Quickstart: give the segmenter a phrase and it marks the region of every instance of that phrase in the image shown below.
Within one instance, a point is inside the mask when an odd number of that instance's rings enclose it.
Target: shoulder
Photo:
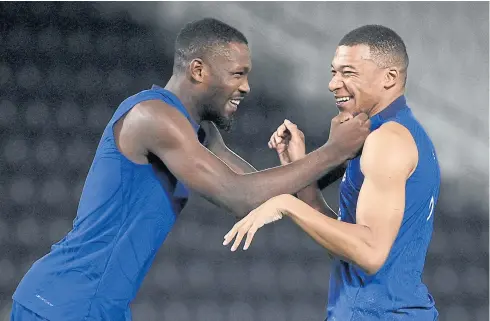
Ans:
[[[407,128],[396,122],[391,121],[384,124],[378,129],[372,132],[366,140],[361,157],[361,169],[364,175],[378,173],[382,174],[399,175],[408,178],[415,168],[418,160],[418,156],[417,147],[411,134]]]
[[[163,142],[179,142],[188,139],[189,135],[193,136],[194,131],[190,123],[182,113],[174,107],[161,100],[148,100],[139,103],[133,107],[130,113],[127,114],[126,120],[133,133],[143,145],[152,144],[156,141]]]

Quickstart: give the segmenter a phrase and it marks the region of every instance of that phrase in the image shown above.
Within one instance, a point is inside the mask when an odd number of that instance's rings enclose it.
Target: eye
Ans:
[[[354,74],[354,72],[350,71],[345,71],[342,73],[346,76],[350,76]]]

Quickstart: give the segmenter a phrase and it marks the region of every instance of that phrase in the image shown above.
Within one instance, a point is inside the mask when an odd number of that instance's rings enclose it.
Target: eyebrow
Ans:
[[[251,69],[250,66],[246,66],[242,67],[240,66],[235,67],[230,69],[234,71],[243,70],[243,72],[248,73],[250,70]]]
[[[354,66],[350,65],[341,65],[340,64],[339,69],[350,68],[355,70],[356,68]],[[333,65],[331,65],[331,68],[335,69]]]

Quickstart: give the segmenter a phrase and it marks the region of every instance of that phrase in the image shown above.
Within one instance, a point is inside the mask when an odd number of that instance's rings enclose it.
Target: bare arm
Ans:
[[[323,196],[321,190],[341,178],[344,173],[346,168],[346,164],[344,163],[336,168],[331,172],[324,176],[319,181],[308,186],[297,193],[298,198],[316,210],[324,214],[336,219],[337,215],[335,211],[328,205]]]
[[[361,159],[361,168],[365,178],[359,195],[356,213],[357,224],[352,224],[329,218],[305,203],[289,195],[282,195],[274,198],[257,209],[235,225],[235,232],[227,233],[226,240],[233,238],[234,234],[238,234],[234,246],[236,250],[238,237],[247,234],[246,248],[250,242],[258,228],[283,214],[290,216],[292,220],[319,243],[333,254],[353,263],[359,266],[368,273],[375,274],[384,263],[390,251],[399,229],[403,217],[405,204],[405,187],[406,181],[416,166],[418,156],[416,147],[408,131],[398,124],[388,123],[369,136],[366,142]],[[242,226],[249,226],[245,231]]]
[[[239,216],[244,216],[251,210],[270,198],[279,194],[294,193],[315,181],[323,175],[336,167],[352,154],[357,145],[361,146],[365,135],[369,132],[369,124],[363,123],[365,117],[359,118],[346,130],[338,124],[337,139],[342,139],[342,144],[335,143],[328,143],[301,160],[292,164],[250,174],[240,175],[231,170],[228,166],[207,149],[200,144],[188,120],[174,108],[160,101],[148,101],[141,104],[140,112],[136,114],[139,119],[135,123],[134,133],[144,148],[159,157],[167,166],[172,173],[187,186],[196,191],[214,203],[230,210]],[[352,144],[345,149],[344,144]],[[350,130],[351,127],[360,129]]]
[[[374,274],[381,268],[387,258],[398,232],[403,217],[405,204],[405,183],[417,163],[417,151],[412,139],[407,133],[400,134],[400,125],[391,123],[384,126],[370,136],[367,141],[361,159],[361,169],[365,177],[359,196],[356,212],[356,224],[346,223],[328,218],[303,203],[292,204],[292,211],[288,211],[292,220],[306,231],[318,242],[334,254],[363,268],[367,273]]]
[[[218,129],[215,124],[211,122],[206,121],[201,123],[201,127],[202,133],[205,137],[204,143],[203,145],[230,167],[234,171],[239,174],[251,173],[257,171],[254,167],[239,156],[227,147]]]
[[[285,165],[302,158],[305,156],[305,135],[295,124],[287,120],[285,120],[272,135],[269,142],[269,147],[275,149],[278,154],[279,159],[282,165]],[[344,163],[325,175],[317,182],[315,182],[301,190],[297,193],[297,197],[318,211],[325,214],[336,218],[337,215],[326,202],[321,192],[321,190],[339,179],[345,171],[346,164]]]

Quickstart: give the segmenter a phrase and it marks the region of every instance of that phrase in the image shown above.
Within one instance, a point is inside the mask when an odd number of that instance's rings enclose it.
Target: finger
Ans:
[[[366,122],[369,118],[367,114],[365,113],[360,113],[353,118],[361,122]]]
[[[276,134],[276,141],[277,145],[284,144],[285,142],[285,138],[280,136]]]
[[[290,133],[291,137],[291,140],[294,141],[298,139],[300,139],[305,136],[304,135],[302,131],[298,129],[297,125],[288,121],[284,123]]]
[[[277,148],[277,147],[282,141],[282,139],[276,135],[274,135],[273,139],[275,147]]]
[[[270,137],[270,141],[269,141],[272,148],[276,148],[277,147],[274,139],[275,135],[275,133]]]
[[[238,228],[236,223],[233,227],[224,237],[223,245],[227,246],[234,237],[238,231]]]
[[[254,237],[255,233],[257,232],[260,227],[256,224],[254,224],[249,230],[247,234],[247,235],[243,250],[247,250],[250,246]]]
[[[238,231],[243,224],[244,224],[247,219],[248,215],[247,216],[235,224],[229,232],[224,236],[224,240],[223,245],[228,245],[238,232]]]
[[[369,119],[367,119],[364,124],[364,125],[369,132],[371,131],[371,120]]]
[[[239,229],[235,239],[235,241],[232,247],[231,246],[231,251],[236,251],[236,250],[239,246],[245,235],[248,231],[252,225],[252,222],[246,222],[248,223],[244,225]]]
[[[276,148],[277,153],[280,154],[284,152],[287,148],[287,145],[285,143],[281,143],[277,145]]]
[[[283,137],[287,134],[285,133],[287,128],[285,124],[284,123],[280,125],[276,131],[276,134],[281,137]]]

